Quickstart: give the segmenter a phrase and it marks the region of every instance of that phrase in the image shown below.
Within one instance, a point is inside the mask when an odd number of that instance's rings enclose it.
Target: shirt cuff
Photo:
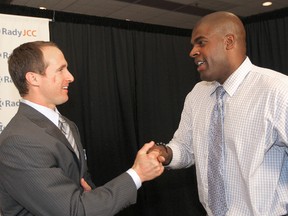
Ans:
[[[136,186],[137,190],[142,186],[142,183],[140,178],[136,172],[136,171],[131,168],[130,169],[126,171],[132,178]]]

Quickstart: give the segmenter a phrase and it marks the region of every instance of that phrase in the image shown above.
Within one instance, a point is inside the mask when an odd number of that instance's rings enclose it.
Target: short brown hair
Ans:
[[[45,74],[45,70],[47,67],[44,60],[43,54],[41,48],[48,46],[58,47],[55,43],[47,41],[37,41],[25,43],[14,49],[8,60],[8,67],[10,75],[15,85],[18,90],[20,95],[23,96],[29,92],[28,87],[26,79],[26,73],[31,71],[40,74]]]

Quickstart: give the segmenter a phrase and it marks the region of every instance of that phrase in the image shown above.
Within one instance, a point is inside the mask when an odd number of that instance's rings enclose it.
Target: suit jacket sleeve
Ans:
[[[11,211],[9,215],[18,215],[21,211],[21,215],[39,215],[52,216],[59,215],[63,216],[84,215],[92,215],[107,216],[114,215],[123,208],[136,202],[137,190],[132,178],[126,173],[122,174],[101,187],[96,188],[89,192],[83,192],[83,188],[70,177],[73,176],[73,162],[71,162],[71,154],[56,138],[40,132],[41,136],[30,136],[18,135],[8,136],[0,139],[0,171],[1,175],[0,186],[1,205],[11,207]],[[43,139],[50,144],[48,145],[43,145]],[[5,216],[5,207],[3,210]],[[59,148],[56,152],[55,148]]]

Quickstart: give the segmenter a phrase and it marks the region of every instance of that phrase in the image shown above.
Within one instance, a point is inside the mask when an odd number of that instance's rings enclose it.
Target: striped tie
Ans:
[[[60,114],[59,116],[59,122],[58,124],[59,128],[63,134],[64,134],[71,145],[74,151],[78,158],[79,158],[79,152],[77,147],[71,130],[70,131],[70,127],[69,125]]]

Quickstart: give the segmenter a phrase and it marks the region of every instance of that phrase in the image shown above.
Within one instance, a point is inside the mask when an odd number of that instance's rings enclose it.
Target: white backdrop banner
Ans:
[[[0,14],[0,134],[11,119],[15,114],[18,108],[20,96],[16,88],[13,83],[8,71],[8,66],[7,61],[10,54],[13,50],[15,48],[21,44],[27,42],[41,40],[45,41],[49,41],[49,19],[37,18],[21,16],[10,15]]]

